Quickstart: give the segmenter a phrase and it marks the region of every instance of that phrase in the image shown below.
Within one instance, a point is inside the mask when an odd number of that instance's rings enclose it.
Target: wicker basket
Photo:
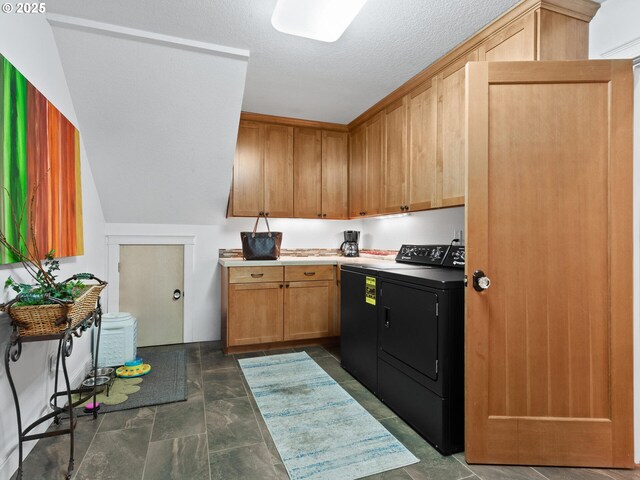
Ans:
[[[5,310],[17,327],[20,336],[34,336],[55,335],[61,333],[68,327],[75,328],[95,310],[99,296],[106,284],[85,286],[80,296],[76,298],[74,302],[65,306],[56,304],[12,306],[7,306]],[[67,310],[65,320],[65,310]]]

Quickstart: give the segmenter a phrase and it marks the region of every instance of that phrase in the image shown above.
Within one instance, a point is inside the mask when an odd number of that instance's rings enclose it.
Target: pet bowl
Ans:
[[[89,376],[92,377],[97,376],[95,377],[105,376],[109,376],[113,374],[114,370],[114,368],[109,367],[105,367],[103,368],[98,368],[95,372],[95,376],[94,374],[94,370],[91,370]]]
[[[95,377],[95,386],[97,387],[102,386],[106,384],[110,381],[110,377],[106,376],[97,376],[99,377]],[[83,387],[94,387],[94,377],[89,377],[82,382]]]

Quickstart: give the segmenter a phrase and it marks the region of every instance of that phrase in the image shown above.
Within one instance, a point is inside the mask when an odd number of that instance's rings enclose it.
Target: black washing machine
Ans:
[[[343,265],[341,275],[341,344],[342,366],[368,388],[444,455],[464,450],[464,284],[464,247],[443,245],[419,246],[403,245],[396,259],[397,263],[384,266],[374,265]]]

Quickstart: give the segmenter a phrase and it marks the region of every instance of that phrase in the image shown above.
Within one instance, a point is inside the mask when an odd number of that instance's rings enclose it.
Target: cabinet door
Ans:
[[[436,183],[437,167],[436,163],[437,149],[437,79],[434,78],[412,92],[410,96],[409,109],[409,159],[408,202],[411,210],[420,210],[432,208],[435,204],[436,194]]]
[[[440,98],[438,115],[440,132],[438,139],[440,144],[438,164],[439,178],[437,183],[438,189],[438,206],[444,206],[463,205],[465,200],[465,66],[467,62],[477,60],[477,50],[447,67],[439,76],[439,85]]]
[[[533,12],[515,22],[500,32],[490,38],[479,47],[479,52],[478,59],[481,61],[531,61],[536,59],[535,22],[535,13]]]
[[[348,137],[346,132],[322,131],[322,212],[323,218],[343,219],[348,217]]]
[[[320,130],[307,128],[295,128],[294,133],[294,216],[298,218],[317,218],[322,216],[321,192],[322,178],[322,161],[321,146],[322,135]]]
[[[365,215],[371,215],[380,213],[381,207],[382,167],[384,136],[384,112],[381,112],[366,123],[365,132],[366,136],[365,143],[366,166],[365,179],[366,184],[365,193]]]
[[[264,187],[264,210],[270,217],[293,217],[293,127],[274,125],[265,125],[264,175],[265,180]]]
[[[229,306],[228,311],[228,346],[248,345],[280,341],[283,339],[283,283],[255,283],[253,284],[230,284],[228,295]]]
[[[355,218],[364,215],[365,209],[366,173],[366,164],[365,127],[360,127],[350,134],[349,176],[349,218]]]
[[[239,127],[236,151],[234,159],[233,180],[233,216],[257,216],[264,206],[264,173],[263,166],[264,126],[254,122],[241,122]]]
[[[407,97],[403,97],[385,109],[385,147],[383,159],[383,176],[382,213],[393,213],[403,211],[406,204],[406,182],[408,173],[407,154]]]
[[[291,282],[286,284],[284,306],[284,340],[292,340],[327,337],[338,334],[334,332],[334,322],[335,310],[334,297],[335,281],[304,281],[302,282]]]

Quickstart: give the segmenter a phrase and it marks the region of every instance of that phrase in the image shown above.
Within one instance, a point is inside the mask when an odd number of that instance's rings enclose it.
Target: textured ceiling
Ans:
[[[336,43],[325,43],[279,33],[271,26],[270,19],[275,0],[95,0],[49,0],[46,7],[50,12],[84,18],[185,38],[250,50],[250,56],[242,109],[247,111],[343,123],[349,122],[394,89],[515,4],[518,0],[369,0],[352,24]],[[65,68],[76,68],[66,63]]]

